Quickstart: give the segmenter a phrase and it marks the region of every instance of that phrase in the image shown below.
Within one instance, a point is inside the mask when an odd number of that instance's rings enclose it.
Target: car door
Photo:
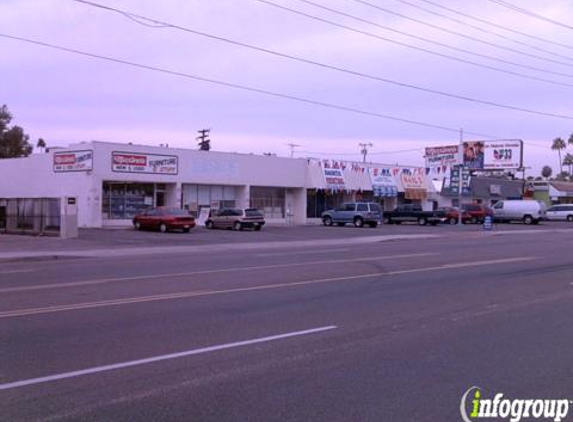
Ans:
[[[345,205],[344,209],[342,212],[342,221],[346,223],[353,222],[356,210],[356,204],[352,203],[350,203]]]
[[[493,213],[495,219],[502,220],[506,217],[504,207],[504,203],[503,201],[499,201],[492,207]]]
[[[562,219],[560,215],[561,214],[562,214],[560,211],[560,207],[552,206],[546,210],[546,215],[547,219],[553,221]]]

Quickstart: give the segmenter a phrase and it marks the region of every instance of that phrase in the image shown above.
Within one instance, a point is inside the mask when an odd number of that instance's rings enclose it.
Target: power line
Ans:
[[[486,34],[493,35],[500,38],[544,53],[550,55],[573,61],[573,57],[566,56],[522,41],[494,31],[489,30],[484,28],[438,12],[429,9],[406,0],[394,0],[433,15],[476,30]],[[420,0],[438,7],[460,15],[475,19],[471,16],[432,2],[427,0]],[[507,29],[505,30],[509,31],[511,30]]]
[[[569,29],[573,29],[573,26],[568,25],[563,23],[546,17],[537,13],[527,10],[505,1],[501,0],[487,0],[489,1],[505,7],[528,16],[562,27]]]
[[[146,21],[152,24],[154,28],[171,28],[241,47],[308,64],[376,81],[395,85],[403,88],[407,88],[460,100],[518,111],[539,115],[564,119],[573,120],[573,116],[561,115],[553,113],[534,110],[516,106],[504,104],[486,100],[482,100],[467,96],[445,92],[429,88],[401,82],[361,72],[327,64],[272,50],[214,35],[199,31],[189,28],[158,20],[111,7],[84,0],[71,0],[108,11],[119,13],[124,16],[137,19],[135,22]]]
[[[546,83],[573,88],[573,84],[537,77],[495,67],[452,56],[442,53],[405,43],[386,38],[373,33],[357,29],[316,16],[277,4],[267,0],[254,0],[274,7],[284,11],[298,15],[333,26],[380,40],[412,49],[459,62],[514,76]]]
[[[364,0],[348,0],[365,5],[388,14],[412,21],[430,28],[473,41],[493,47],[541,60],[547,63],[547,61],[567,66],[573,66],[571,63],[566,63],[556,60],[543,57],[504,46],[478,38],[465,34],[450,30],[441,26],[426,22],[379,6]],[[553,72],[521,64],[517,64],[513,62],[505,61],[496,58],[496,59],[506,63],[548,73],[553,73]],[[307,0],[296,0],[298,1],[315,5],[322,8],[324,7]],[[560,73],[554,73],[561,76],[568,76]]]
[[[236,89],[299,102],[336,110],[349,112],[413,125],[431,128],[444,131],[458,133],[459,129],[441,125],[402,118],[352,107],[295,96],[223,81],[204,77],[144,64],[129,61],[108,56],[101,55],[56,45],[41,41],[0,33],[0,37],[45,47],[56,50],[63,51],[89,57],[125,65],[132,67],[148,70],[195,80],[217,85]],[[474,132],[465,132],[472,135],[493,139],[499,139],[502,137]]]
[[[432,5],[436,7],[444,9],[461,16],[463,16],[475,21],[479,22],[516,34],[532,39],[564,48],[573,50],[573,46],[568,45],[527,33],[523,32],[501,25],[489,21],[484,19],[461,12],[458,10],[447,7],[434,2],[430,0],[418,0]]]

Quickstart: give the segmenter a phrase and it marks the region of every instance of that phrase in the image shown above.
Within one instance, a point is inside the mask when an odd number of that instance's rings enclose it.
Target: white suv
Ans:
[[[553,221],[565,221],[573,222],[573,204],[561,204],[559,205],[554,205],[550,207],[546,210],[546,219]]]

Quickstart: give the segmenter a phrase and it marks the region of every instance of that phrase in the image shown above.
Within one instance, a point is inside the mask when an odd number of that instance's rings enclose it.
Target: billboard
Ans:
[[[477,141],[463,142],[462,148],[463,158],[463,165],[469,169],[480,170],[494,170],[517,169],[522,167],[523,147],[523,142],[520,140],[497,140],[493,141]]]
[[[174,175],[178,175],[178,157],[176,156],[151,154],[128,152],[120,152],[114,151],[112,154],[112,171],[116,172],[135,173],[144,173],[157,174]]]
[[[460,145],[448,145],[450,146],[430,147],[425,148],[425,155],[426,167],[429,168],[447,166],[455,165],[459,164],[460,156]]]
[[[84,150],[82,151],[74,151],[56,152],[53,156],[53,172],[69,172],[88,171],[93,170],[93,150]]]

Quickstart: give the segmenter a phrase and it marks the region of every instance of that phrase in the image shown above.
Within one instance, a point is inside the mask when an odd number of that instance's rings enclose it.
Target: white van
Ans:
[[[546,210],[546,215],[548,220],[553,221],[565,221],[573,222],[573,204],[561,204],[557,205],[553,205]]]
[[[501,222],[521,221],[527,224],[536,224],[541,220],[546,219],[546,206],[544,202],[535,200],[501,200],[492,207],[494,221]]]

